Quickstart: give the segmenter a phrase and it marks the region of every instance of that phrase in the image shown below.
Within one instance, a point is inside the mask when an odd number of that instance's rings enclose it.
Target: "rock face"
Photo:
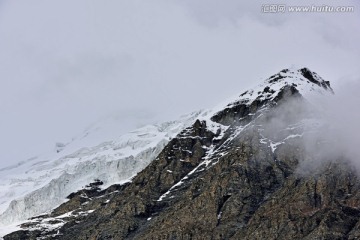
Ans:
[[[197,119],[192,126],[186,128],[170,141],[156,158],[129,183],[122,185],[114,185],[104,190],[98,189],[99,182],[89,184],[87,188],[70,195],[69,200],[55,209],[48,215],[38,216],[22,226],[24,230],[15,232],[4,237],[5,240],[16,239],[200,239],[358,239],[360,235],[360,182],[357,174],[352,166],[340,156],[327,157],[318,161],[319,156],[316,151],[308,151],[306,140],[318,129],[317,113],[306,99],[306,93],[311,92],[333,93],[329,83],[323,80],[315,73],[305,68],[297,70],[286,69],[268,79],[258,89],[245,92],[236,100],[216,112],[209,118]],[[317,149],[326,149],[326,142],[314,141]],[[318,162],[314,168],[312,162]]]

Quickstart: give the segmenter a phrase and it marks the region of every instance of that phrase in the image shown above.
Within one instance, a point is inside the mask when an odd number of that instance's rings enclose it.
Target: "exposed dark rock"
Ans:
[[[269,83],[273,83],[278,81],[286,77],[282,76],[279,72],[278,74],[272,75],[269,79]]]
[[[315,79],[311,71],[310,70],[306,68],[304,68],[300,69],[300,70],[303,76],[311,82],[318,85],[319,86],[321,86],[319,81]]]
[[[303,76],[311,82],[328,90],[332,92],[333,92],[332,87],[331,89],[330,82],[328,81],[321,81],[317,80],[314,76],[314,73],[312,72],[307,68],[302,68],[300,70]]]

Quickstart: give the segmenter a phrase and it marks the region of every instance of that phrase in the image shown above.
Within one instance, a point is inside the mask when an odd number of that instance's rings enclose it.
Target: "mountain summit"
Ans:
[[[307,68],[301,68],[299,69],[285,69],[265,80],[263,84],[261,84],[255,88],[247,91],[240,95],[241,99],[244,103],[250,103],[255,100],[261,101],[262,100],[274,100],[277,96],[280,90],[282,90],[285,86],[292,87],[298,91],[305,96],[312,92],[323,93],[327,91],[334,93],[330,86],[330,82],[323,80],[317,73],[313,72]]]
[[[4,239],[205,239],[357,239],[360,235],[360,182],[354,169],[340,156],[319,155],[329,142],[318,140],[316,133],[322,125],[318,112],[314,109],[309,96],[315,94],[320,96],[334,93],[329,83],[307,68],[285,69],[267,79],[260,85],[241,94],[224,105],[197,114],[192,124],[182,129],[142,171],[137,174],[127,183],[114,185],[101,189],[101,179],[88,184],[86,188],[70,194],[67,201],[54,209],[51,213],[38,216],[23,224],[22,229],[5,236]]]

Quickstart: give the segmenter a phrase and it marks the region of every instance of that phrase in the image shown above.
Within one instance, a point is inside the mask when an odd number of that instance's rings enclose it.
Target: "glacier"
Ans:
[[[27,160],[6,168],[0,169],[0,236],[10,231],[11,226],[15,226],[27,219],[50,211],[67,200],[68,195],[83,188],[89,183],[97,179],[103,182],[102,189],[114,184],[121,184],[127,182],[154,159],[171,139],[177,135],[181,130],[193,123],[202,112],[198,111],[181,117],[177,120],[151,125],[147,125],[125,134],[116,137],[116,125],[121,124],[120,120],[112,119],[96,123],[67,144],[57,143],[53,151]]]

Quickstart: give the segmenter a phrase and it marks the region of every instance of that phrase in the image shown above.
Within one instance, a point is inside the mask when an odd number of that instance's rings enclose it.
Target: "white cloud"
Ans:
[[[59,141],[64,141],[83,129],[88,124],[105,115],[115,112],[123,116],[136,115],[124,119],[124,131],[152,119],[139,119],[137,112],[146,112],[155,119],[171,118],[199,108],[210,107],[230,95],[236,94],[263,78],[293,64],[309,67],[334,84],[344,77],[351,78],[359,76],[358,64],[360,56],[356,40],[360,40],[358,14],[327,14],[267,15],[260,12],[262,2],[216,1],[168,1],[162,0],[150,1],[84,1],[57,0],[14,1],[1,1],[0,10],[0,110],[2,114],[0,122],[0,144],[4,150],[0,151],[0,165],[6,165],[41,151]],[[347,5],[345,0],[341,5]]]

